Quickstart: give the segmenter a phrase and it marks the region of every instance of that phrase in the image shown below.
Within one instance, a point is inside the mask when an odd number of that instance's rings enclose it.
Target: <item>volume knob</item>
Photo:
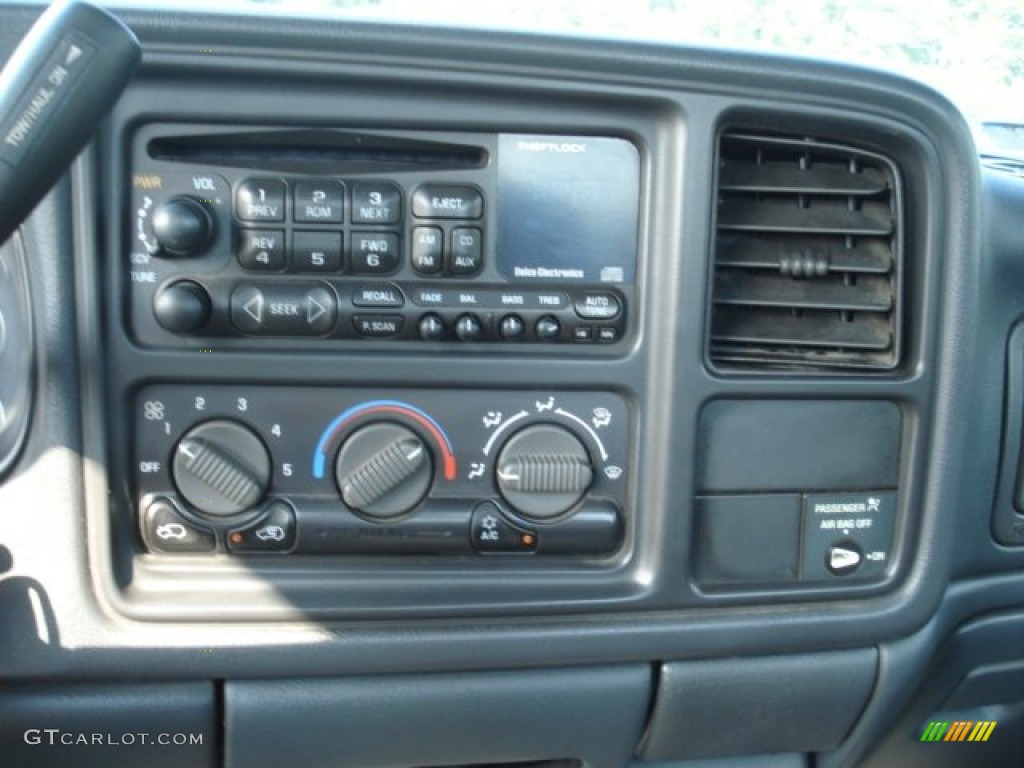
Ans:
[[[268,489],[271,475],[271,462],[267,450],[257,435],[248,428],[228,420],[212,420],[190,429],[179,442],[174,453],[172,471],[175,482],[183,498],[198,511],[212,516],[229,516],[245,511],[259,502]]]
[[[214,219],[206,205],[192,197],[181,195],[169,199],[159,205],[154,211],[151,226],[159,247],[158,255],[173,257],[192,256],[198,255],[208,247],[213,240],[214,230]]]
[[[379,423],[367,426],[355,432],[346,440],[338,454],[335,467],[335,476],[342,499],[348,507],[369,517],[385,520],[400,517],[418,505],[429,489],[433,476],[433,468],[429,452],[420,437],[406,427],[391,423]]]
[[[571,510],[589,488],[593,479],[593,468],[587,450],[578,438],[566,429],[554,425],[542,424],[529,427],[514,435],[503,448],[498,458],[496,478],[500,492],[507,502],[524,516],[538,520],[555,518]]]

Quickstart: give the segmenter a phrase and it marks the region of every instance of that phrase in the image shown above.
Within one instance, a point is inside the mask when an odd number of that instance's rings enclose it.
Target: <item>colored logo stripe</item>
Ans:
[[[933,721],[928,726],[922,736],[920,741],[940,741],[949,728],[950,723]]]
[[[979,721],[972,732],[968,739],[969,741],[982,742],[987,741],[993,732],[996,725],[996,721]]]
[[[939,741],[952,742],[961,742],[965,741],[978,742],[988,741],[998,721],[952,721],[931,721],[919,740],[923,742],[935,742]]]

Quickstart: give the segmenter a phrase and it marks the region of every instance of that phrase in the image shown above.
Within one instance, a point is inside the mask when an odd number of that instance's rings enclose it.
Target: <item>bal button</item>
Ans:
[[[483,329],[480,321],[475,315],[469,314],[464,314],[457,319],[455,327],[455,333],[459,340],[464,341],[477,341],[482,337]]]

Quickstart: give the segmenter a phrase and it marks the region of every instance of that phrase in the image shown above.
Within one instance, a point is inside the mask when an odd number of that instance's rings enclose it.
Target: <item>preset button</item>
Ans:
[[[306,181],[295,183],[293,215],[294,221],[302,223],[341,223],[343,219],[343,211],[344,189],[340,183],[332,181]]]
[[[283,181],[274,179],[249,179],[240,183],[236,191],[235,202],[236,215],[240,220],[256,222],[269,221],[283,221],[285,204],[285,185]]]
[[[393,233],[357,232],[352,232],[352,271],[359,274],[385,274],[393,272],[399,265],[399,239],[397,234]]]
[[[244,229],[239,231],[239,238],[237,254],[238,261],[243,268],[254,271],[277,271],[283,269],[285,265],[284,232],[280,230]]]
[[[397,186],[388,182],[363,182],[353,184],[352,201],[352,222],[358,224],[395,224],[400,220],[401,212],[401,192]]]

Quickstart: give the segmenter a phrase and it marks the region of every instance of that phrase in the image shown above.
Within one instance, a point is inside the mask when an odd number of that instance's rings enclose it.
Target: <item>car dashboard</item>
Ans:
[[[118,8],[144,47],[141,67],[89,146],[0,253],[0,681],[0,740],[15,764],[258,766],[286,763],[359,768],[1012,765],[1020,758],[1024,667],[1024,501],[1019,478],[1024,410],[1023,180],[980,164],[965,119],[937,92],[891,74],[806,59],[481,30]],[[0,49],[6,57],[40,11],[32,6],[0,5]],[[119,744],[81,744],[96,733]]]

